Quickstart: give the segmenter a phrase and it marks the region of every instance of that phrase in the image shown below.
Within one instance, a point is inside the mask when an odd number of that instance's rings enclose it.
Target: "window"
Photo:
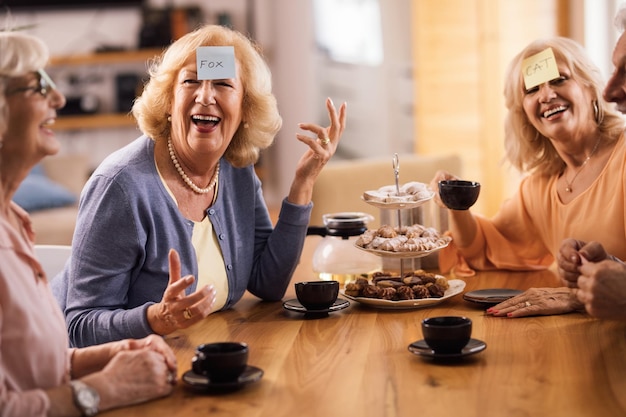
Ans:
[[[383,63],[383,44],[379,0],[314,0],[313,6],[314,10],[315,36],[318,45],[333,61],[353,64],[370,65],[374,66]]]

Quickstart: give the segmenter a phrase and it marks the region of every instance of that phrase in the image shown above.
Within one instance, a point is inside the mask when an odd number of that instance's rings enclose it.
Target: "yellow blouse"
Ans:
[[[198,271],[197,284],[196,288],[201,288],[205,285],[213,285],[216,291],[216,299],[213,308],[213,312],[221,309],[226,303],[229,289],[226,271],[223,258],[213,226],[208,217],[206,215],[201,222],[194,222],[194,226],[192,234],[192,244],[195,250],[198,263]],[[177,206],[178,202],[161,175],[155,162],[161,180],[168,193]],[[217,185],[216,187],[213,200],[214,202],[218,192]]]
[[[196,256],[198,260],[198,282],[197,289],[205,285],[213,285],[216,291],[216,300],[213,309],[215,311],[219,310],[226,304],[228,293],[228,282],[223,257],[212,224],[207,216],[200,222],[194,222],[194,226],[192,236],[192,244],[196,252]]]

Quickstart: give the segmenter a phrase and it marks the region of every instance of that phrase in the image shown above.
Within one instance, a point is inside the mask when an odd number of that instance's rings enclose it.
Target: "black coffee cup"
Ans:
[[[480,183],[474,181],[456,180],[443,180],[438,182],[439,190],[439,195],[441,200],[449,209],[458,210],[467,210],[475,204],[479,195],[481,186]]]
[[[233,342],[217,342],[199,345],[192,360],[192,368],[193,372],[199,375],[207,376],[210,381],[218,383],[236,381],[241,374],[246,370],[249,350],[247,343]]]
[[[470,339],[472,330],[472,322],[470,318],[459,316],[440,316],[424,319],[422,322],[422,330],[425,342],[431,348],[437,353],[449,354],[450,353],[459,353],[468,343]]]
[[[339,291],[339,281],[308,281],[295,283],[295,290],[298,301],[308,310],[322,310],[330,308],[334,304],[337,299]]]

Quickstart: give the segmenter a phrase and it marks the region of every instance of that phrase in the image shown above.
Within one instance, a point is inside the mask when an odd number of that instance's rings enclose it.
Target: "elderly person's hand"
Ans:
[[[457,176],[452,175],[452,174],[442,170],[438,170],[435,174],[428,187],[435,193],[434,198],[435,203],[439,205],[439,206],[443,208],[447,208],[445,204],[441,200],[439,194],[439,187],[438,183],[443,180],[460,180]]]
[[[590,315],[600,318],[626,320],[626,266],[623,262],[611,260],[604,260],[600,262],[589,262],[585,259],[583,259],[577,284],[579,288],[577,292],[577,297],[584,305],[586,310]]]
[[[168,285],[160,302],[152,305],[148,309],[147,315],[148,321],[154,332],[161,335],[166,335],[176,330],[189,327],[205,318],[211,313],[216,297],[215,289],[211,286],[205,286],[197,289],[193,294],[185,295],[185,289],[192,285],[194,281],[194,277],[190,275],[181,278],[181,268],[179,254],[172,248],[169,253],[170,272]]]
[[[315,138],[302,134],[296,134],[297,139],[309,146],[309,147],[300,159],[297,165],[294,179],[289,194],[288,199],[291,203],[304,205],[309,203],[311,198],[313,186],[317,177],[330,158],[334,155],[345,127],[346,121],[346,103],[343,103],[337,111],[331,99],[329,97],[326,101],[326,105],[330,121],[330,125],[326,128],[316,124],[304,123],[299,124],[299,127],[314,134]]]
[[[584,309],[582,305],[575,295],[575,290],[565,287],[559,288],[532,288],[518,295],[496,305],[486,310],[488,314],[500,317],[504,316],[513,318],[537,315],[545,315],[562,314]]]
[[[150,335],[141,339],[127,339],[117,342],[112,342],[112,344],[118,344],[117,352],[114,351],[112,356],[122,351],[129,350],[137,350],[148,349],[161,354],[168,368],[172,373],[175,378],[177,367],[177,359],[170,347],[161,336],[154,335]]]
[[[558,269],[559,275],[563,283],[569,287],[573,288],[577,287],[577,281],[580,274],[579,268],[582,264],[582,258],[592,262],[598,262],[608,258],[614,258],[607,254],[603,246],[597,242],[591,242],[587,243],[579,240],[569,238],[562,241],[557,257]]]
[[[82,378],[84,382],[97,390],[100,396],[100,409],[105,410],[144,402],[156,398],[168,395],[172,392],[175,378],[172,377],[172,371],[164,359],[163,354],[148,347],[141,349],[122,351],[115,355],[102,371]]]

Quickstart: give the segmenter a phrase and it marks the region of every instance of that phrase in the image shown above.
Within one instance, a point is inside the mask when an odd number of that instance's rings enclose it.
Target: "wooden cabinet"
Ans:
[[[147,49],[143,50],[110,52],[52,57],[49,64],[49,68],[54,69],[62,67],[70,67],[104,65],[114,67],[121,64],[136,63],[146,62],[158,55],[163,51],[160,49]],[[135,126],[135,122],[131,115],[127,113],[121,113],[108,112],[85,115],[63,115],[58,117],[55,126],[55,130],[60,131],[113,128],[124,127],[131,127]]]

